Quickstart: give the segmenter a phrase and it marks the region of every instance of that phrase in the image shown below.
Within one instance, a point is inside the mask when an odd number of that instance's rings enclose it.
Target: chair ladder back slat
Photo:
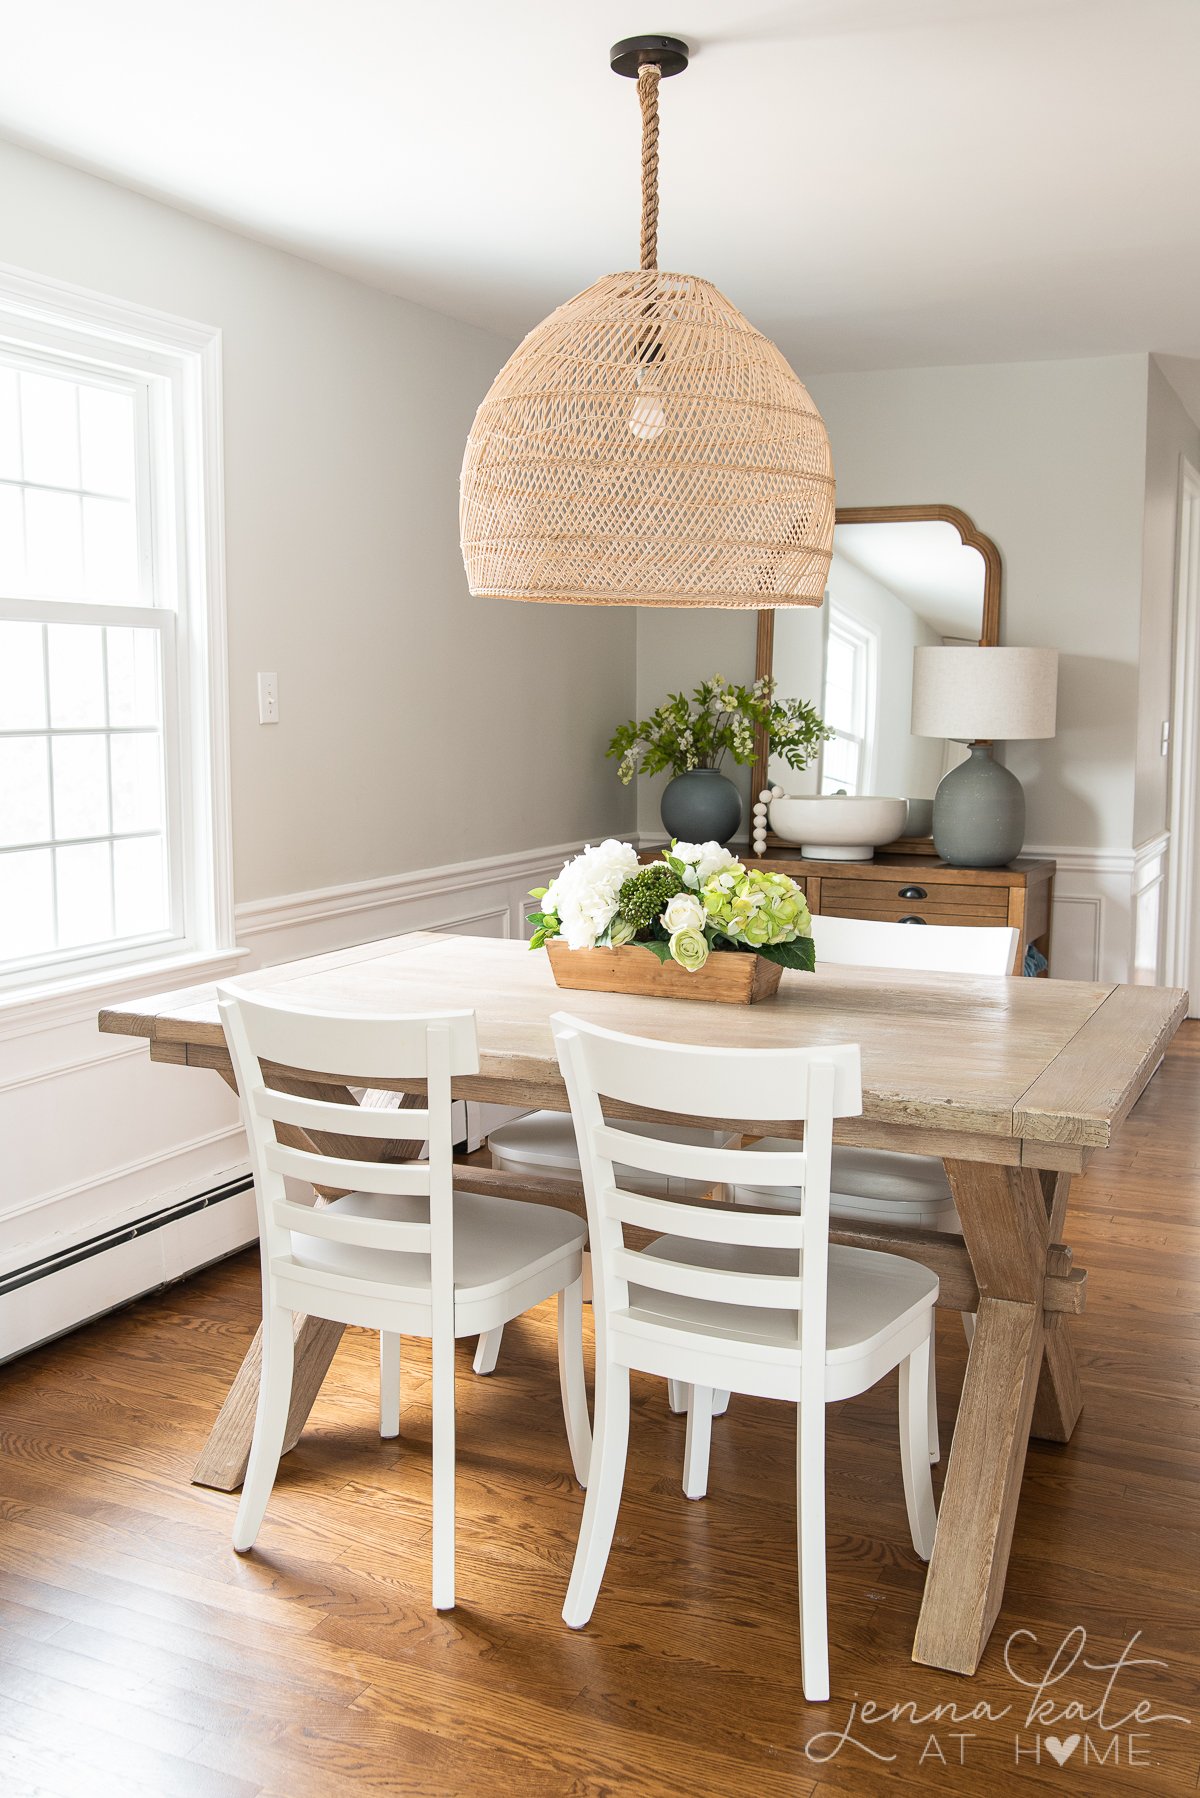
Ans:
[[[386,1195],[428,1195],[430,1191],[430,1168],[425,1162],[402,1162],[392,1163],[345,1158],[267,1141],[261,1147],[262,1159],[268,1169],[280,1175],[291,1176],[318,1185],[350,1191],[359,1190]]]
[[[802,1303],[802,1280],[799,1267],[793,1276],[739,1272],[675,1261],[626,1248],[618,1248],[611,1253],[611,1268],[619,1278],[640,1287],[720,1304],[745,1306],[798,1313]]]
[[[376,1250],[424,1254],[430,1254],[430,1228],[429,1223],[416,1220],[370,1218],[351,1214],[329,1207],[309,1207],[285,1200],[276,1200],[271,1208],[276,1225],[294,1233]]]
[[[272,1122],[289,1124],[310,1132],[386,1140],[426,1140],[429,1130],[428,1108],[387,1110],[342,1104],[303,1097],[260,1085],[251,1096],[256,1115]]]
[[[680,1200],[650,1196],[608,1186],[602,1200],[605,1214],[623,1224],[674,1235],[686,1235],[695,1240],[761,1248],[802,1249],[804,1234],[804,1218],[799,1213],[776,1211],[756,1212],[738,1205],[702,1207]]]
[[[596,1155],[615,1164],[665,1176],[714,1184],[744,1183],[753,1179],[757,1185],[803,1186],[805,1175],[804,1150],[763,1152],[709,1145],[690,1144],[627,1132],[605,1124],[591,1132]]]

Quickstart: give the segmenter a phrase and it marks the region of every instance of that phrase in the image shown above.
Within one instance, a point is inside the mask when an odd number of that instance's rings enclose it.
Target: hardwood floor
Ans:
[[[1194,1792],[1200,1763],[1200,1404],[1200,1024],[1187,1025],[1111,1151],[1099,1154],[1073,1193],[1068,1234],[1090,1275],[1088,1312],[1075,1323],[1086,1409],[1070,1446],[1031,1445],[1004,1608],[979,1673],[972,1681],[912,1665],[909,1655],[924,1571],[907,1546],[892,1381],[830,1414],[828,1495],[832,1703],[806,1707],[800,1696],[792,1482],[794,1419],[783,1406],[737,1398],[715,1427],[709,1499],[690,1505],[679,1490],[684,1432],[659,1383],[637,1379],[630,1467],[613,1556],[592,1625],[574,1635],[559,1620],[580,1512],[559,1411],[552,1311],[508,1327],[497,1374],[475,1379],[465,1343],[459,1361],[458,1609],[440,1617],[429,1609],[429,1386],[425,1344],[406,1344],[401,1441],[376,1435],[377,1339],[348,1331],[301,1444],[285,1461],[255,1553],[239,1559],[228,1545],[236,1499],[189,1486],[190,1469],[258,1320],[257,1261],[245,1254],[0,1370],[0,1791],[4,1798],[332,1798],[332,1794],[734,1794],[765,1798],[900,1791]],[[942,1428],[948,1438],[966,1353],[953,1316],[939,1324]],[[1134,1637],[1137,1665],[1105,1671]],[[1034,1687],[1066,1639],[1052,1684]],[[864,1705],[907,1708],[880,1722]]]

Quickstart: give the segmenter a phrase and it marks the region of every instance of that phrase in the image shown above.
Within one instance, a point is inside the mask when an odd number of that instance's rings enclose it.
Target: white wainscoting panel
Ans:
[[[0,1009],[0,1139],[6,1147],[0,1177],[0,1359],[16,1353],[255,1239],[253,1197],[245,1191],[110,1247],[95,1245],[176,1203],[237,1184],[249,1172],[235,1098],[216,1076],[150,1062],[145,1043],[98,1034],[95,1019],[100,1005],[403,933],[412,929],[523,938],[529,887],[547,884],[582,843],[571,843],[246,904],[235,914],[240,951],[191,972],[135,975],[98,993],[59,993]],[[83,1257],[32,1280],[24,1272],[72,1254]]]
[[[1163,835],[1139,851],[1027,845],[1023,852],[1027,857],[1051,859],[1057,863],[1051,933],[1051,973],[1057,978],[1107,982],[1156,979],[1156,959],[1150,960],[1149,971],[1139,972],[1135,942],[1140,929],[1144,945],[1150,935],[1157,946],[1158,928],[1156,914],[1168,839]]]

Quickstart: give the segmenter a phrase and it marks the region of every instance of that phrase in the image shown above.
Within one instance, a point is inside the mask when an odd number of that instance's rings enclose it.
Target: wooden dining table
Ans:
[[[975,1671],[1000,1608],[1028,1438],[1069,1441],[1083,1402],[1070,1333],[1071,1318],[1083,1310],[1087,1280],[1065,1240],[1070,1181],[1113,1139],[1186,1013],[1187,993],[1167,988],[1012,978],[982,978],[842,967],[785,973],[777,996],[745,1007],[558,989],[546,957],[515,941],[418,932],[258,971],[243,984],[303,1007],[381,1014],[468,1007],[478,1016],[480,1074],[455,1082],[455,1096],[525,1108],[568,1109],[549,1022],[561,1010],[614,1029],[658,1039],[739,1047],[859,1043],[863,1058],[863,1113],[837,1123],[836,1141],[942,1157],[961,1221],[962,1236],[897,1224],[834,1220],[832,1240],[907,1255],[938,1272],[941,1306],[977,1314],[913,1649],[915,1661],[965,1674]],[[146,1037],[153,1060],[211,1070],[235,1084],[212,987],[195,987],[100,1012],[101,1031]],[[256,1340],[237,1377],[193,1475],[197,1483],[233,1490],[241,1483],[252,1435],[259,1367]],[[296,1321],[296,1370],[287,1446],[297,1441],[340,1339],[340,1324],[305,1317]],[[473,1164],[460,1176],[464,1187],[583,1208],[582,1189],[569,1177],[507,1174]],[[282,1072],[292,1088],[355,1104],[370,1070],[346,1069],[338,1077]],[[792,1119],[719,1119],[729,1131],[797,1137],[803,1130]],[[357,1156],[395,1160],[412,1152],[412,1144],[352,1135]],[[615,1115],[650,1116],[634,1108],[614,1106]]]

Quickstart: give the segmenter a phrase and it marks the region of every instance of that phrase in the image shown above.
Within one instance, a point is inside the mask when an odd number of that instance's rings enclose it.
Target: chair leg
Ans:
[[[976,1315],[972,1312],[961,1312],[961,1317],[964,1333],[969,1346],[973,1343],[976,1321]]]
[[[562,1615],[569,1627],[582,1629],[592,1614],[612,1543],[623,1484],[627,1452],[630,1404],[629,1369],[600,1362],[597,1367],[595,1436],[579,1540]]]
[[[668,1379],[667,1386],[669,1407],[673,1414],[681,1414],[687,1412],[689,1408],[689,1395],[690,1389],[686,1383],[675,1379]]]
[[[932,1553],[936,1526],[936,1513],[931,1480],[928,1429],[928,1363],[931,1339],[927,1338],[900,1366],[899,1384],[900,1442],[905,1499],[914,1550],[922,1559],[928,1561]]]
[[[940,1461],[940,1440],[937,1401],[936,1345],[936,1312],[931,1322],[929,1342],[927,1393],[927,1423],[929,1459],[932,1464]]]
[[[380,1436],[384,1439],[395,1439],[400,1433],[401,1338],[397,1333],[380,1331]]]
[[[259,1400],[249,1460],[233,1531],[233,1547],[239,1552],[247,1552],[254,1544],[276,1476],[287,1427],[294,1367],[292,1314],[286,1307],[272,1306],[264,1313]]]
[[[479,1337],[473,1364],[473,1371],[478,1375],[490,1375],[495,1369],[503,1335],[503,1324],[483,1333]]]
[[[452,1609],[455,1603],[455,1431],[454,1338],[450,1334],[433,1338],[431,1345],[432,1375],[432,1474],[433,1496],[432,1560],[432,1603],[436,1610]]]
[[[797,1406],[797,1533],[803,1693],[808,1702],[824,1702],[830,1697],[827,1624],[825,1490],[825,1405],[819,1402],[808,1406]]]
[[[688,1413],[684,1459],[683,1492],[688,1499],[700,1499],[706,1495],[708,1479],[713,1405],[713,1388],[693,1384],[690,1389],[691,1397]]]
[[[730,1392],[726,1390],[713,1389],[712,1417],[723,1416],[727,1411],[730,1399]]]
[[[575,1476],[580,1486],[586,1488],[592,1445],[583,1356],[582,1323],[582,1277],[558,1293],[557,1302],[559,1378],[567,1434]]]

